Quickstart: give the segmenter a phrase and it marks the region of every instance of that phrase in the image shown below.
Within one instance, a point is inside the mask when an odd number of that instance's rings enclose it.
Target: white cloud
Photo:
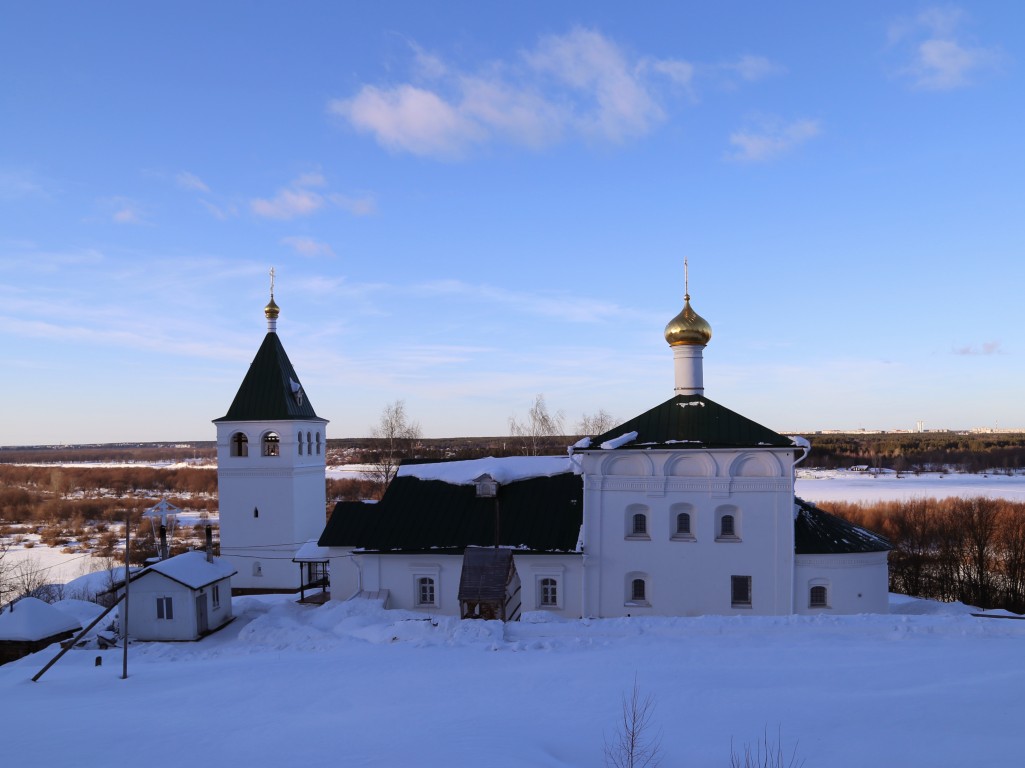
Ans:
[[[289,236],[281,239],[281,243],[289,246],[297,253],[304,256],[313,257],[325,256],[330,257],[334,257],[335,253],[329,244],[318,241],[310,237],[302,236]]]
[[[308,216],[324,206],[324,197],[313,189],[324,187],[326,182],[321,173],[304,173],[293,181],[288,187],[278,190],[278,194],[269,200],[258,198],[250,202],[249,206],[256,215],[271,218],[287,219],[299,216]]]
[[[200,204],[204,206],[211,215],[220,220],[225,220],[233,217],[237,215],[238,211],[235,205],[228,205],[220,206],[204,199],[199,199]]]
[[[102,206],[110,211],[110,217],[112,221],[118,224],[144,224],[148,223],[146,215],[140,206],[134,201],[124,197],[113,197],[101,201]]]
[[[175,176],[175,181],[181,188],[198,191],[205,193],[210,193],[209,187],[196,175],[186,171],[181,171]]]
[[[1001,342],[996,341],[985,342],[980,345],[967,345],[962,347],[954,348],[953,353],[957,355],[968,356],[1002,354]]]
[[[754,55],[743,55],[734,61],[721,65],[723,69],[734,73],[743,80],[750,82],[754,82],[786,71],[785,67],[776,63],[765,57]]]
[[[732,133],[729,138],[730,144],[734,146],[734,151],[727,154],[728,159],[744,162],[755,162],[764,161],[789,150],[819,135],[821,131],[819,120],[801,119],[787,123],[777,119],[763,118],[753,127]]]
[[[978,46],[967,40],[962,30],[965,18],[961,10],[953,7],[939,8],[935,7],[924,10],[912,19],[902,19],[892,24],[888,35],[890,43],[908,63],[898,67],[897,74],[907,79],[914,88],[924,90],[950,90],[971,85],[974,77],[998,66],[1001,58],[999,48]]]
[[[425,156],[458,158],[474,147],[497,140],[538,148],[572,135],[617,142],[645,135],[667,116],[650,77],[653,73],[688,87],[693,76],[693,65],[677,59],[655,60],[631,57],[613,41],[596,30],[576,28],[565,34],[545,36],[514,60],[494,62],[478,71],[458,72],[434,55],[414,47],[416,73],[422,82],[388,86],[364,85],[353,97],[329,101],[328,112],[344,119],[358,131],[369,133],[385,148]]]
[[[0,171],[0,200],[13,200],[34,197],[44,198],[49,197],[45,184],[34,173],[26,171]]]
[[[355,197],[335,193],[328,196],[328,198],[333,204],[355,216],[367,216],[375,214],[377,211],[376,201],[373,196],[367,195]]]

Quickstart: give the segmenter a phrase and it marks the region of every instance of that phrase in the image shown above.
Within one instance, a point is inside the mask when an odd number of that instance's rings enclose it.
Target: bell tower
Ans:
[[[232,590],[243,593],[252,592],[297,591],[300,585],[300,568],[292,559],[303,542],[320,537],[326,521],[326,420],[318,417],[277,335],[277,322],[280,311],[273,294],[274,273],[271,269],[271,295],[264,310],[268,331],[225,416],[216,419],[221,555],[237,569]]]

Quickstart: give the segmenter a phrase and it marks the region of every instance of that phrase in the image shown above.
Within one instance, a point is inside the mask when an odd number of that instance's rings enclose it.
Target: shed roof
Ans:
[[[804,554],[846,554],[888,551],[893,548],[889,540],[882,536],[822,510],[816,506],[799,498],[795,498],[795,503],[798,509],[795,519],[795,553],[799,555]]]
[[[34,597],[25,597],[0,611],[0,641],[33,642],[81,629],[81,624],[77,619]]]
[[[695,448],[772,447],[794,447],[793,440],[777,433],[701,395],[678,395],[592,439],[592,449],[600,447],[610,450],[649,447]],[[637,433],[635,438],[626,442],[616,440],[633,432]]]
[[[381,501],[376,504],[341,502],[337,504],[319,541],[320,546],[349,547],[382,552],[462,551],[468,546],[494,544],[495,500],[487,498],[477,498],[474,486],[400,475],[392,481]],[[529,478],[501,485],[498,496],[500,540],[501,546],[536,552],[571,552],[577,550],[582,516],[582,481],[580,476],[568,472],[550,476]]]
[[[236,569],[220,558],[214,558],[212,563],[207,561],[205,552],[190,551],[153,564],[139,574],[131,576],[133,582],[149,573],[157,573],[192,589],[199,589],[236,574]]]
[[[303,389],[300,397],[296,397],[296,387],[301,387],[300,380],[275,332],[268,332],[251,364],[235,397],[226,415],[214,421],[322,420],[316,415],[312,404]]]

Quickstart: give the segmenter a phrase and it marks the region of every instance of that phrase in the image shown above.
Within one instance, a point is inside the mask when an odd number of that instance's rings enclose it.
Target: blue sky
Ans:
[[[624,420],[672,396],[672,358],[661,331],[682,306],[684,257],[689,258],[692,304],[714,327],[705,356],[706,395],[774,429],[873,428],[1024,426],[1025,327],[1019,306],[1025,283],[1023,4],[1010,1],[958,6],[911,3],[445,3],[21,3],[0,10],[0,318],[5,328],[2,444],[211,439],[264,335],[269,268],[276,268],[281,339],[332,437],[367,435],[385,405],[400,398],[428,436],[503,434],[539,393],[572,424],[601,408]]]

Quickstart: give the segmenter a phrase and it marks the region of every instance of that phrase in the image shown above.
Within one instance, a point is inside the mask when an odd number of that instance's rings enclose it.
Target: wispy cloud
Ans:
[[[301,216],[308,216],[324,206],[324,198],[316,189],[324,186],[326,182],[321,174],[307,173],[297,178],[289,185],[278,190],[277,194],[272,199],[255,199],[251,201],[251,209],[256,215],[266,218],[286,220]]]
[[[298,254],[309,257],[334,257],[335,253],[329,244],[318,241],[313,238],[305,236],[289,236],[281,239],[281,243],[288,246]]]
[[[117,196],[116,197],[106,198],[100,201],[101,206],[109,212],[110,220],[118,224],[129,224],[138,225],[150,223],[147,215],[139,203],[129,198]]]
[[[756,120],[752,126],[732,133],[729,138],[729,142],[735,149],[727,154],[728,159],[741,162],[758,162],[765,161],[790,150],[821,134],[821,127],[818,120],[808,119],[800,119],[788,122],[775,118],[761,117]]]
[[[773,76],[785,73],[787,68],[763,56],[745,54],[734,60],[720,64],[719,68],[724,72],[732,74],[746,82],[755,82]]]
[[[0,200],[14,200],[26,198],[44,198],[49,197],[48,185],[34,173],[29,171],[6,171],[0,170]]]
[[[414,46],[416,81],[387,86],[365,85],[353,97],[330,100],[327,110],[363,132],[369,133],[385,148],[425,156],[457,158],[478,145],[499,140],[536,149],[571,135],[615,143],[645,135],[666,118],[663,101],[652,75],[688,86],[693,75],[693,65],[681,60],[634,57],[597,30],[577,27],[562,35],[548,35],[513,60],[493,62],[477,71],[456,71],[439,57]]]
[[[251,200],[250,206],[253,213],[261,217],[280,220],[285,220],[312,215],[323,208],[329,203],[356,216],[370,215],[376,212],[376,202],[371,195],[353,196],[322,192],[327,185],[325,177],[318,172],[309,172],[299,176],[288,185],[280,189],[273,198],[266,199],[260,198]]]
[[[980,345],[967,345],[953,349],[954,355],[964,355],[969,356],[1002,354],[1001,342],[991,341],[989,342],[984,342]]]
[[[901,19],[891,24],[888,33],[889,42],[906,62],[897,68],[897,74],[908,81],[913,88],[924,90],[948,90],[970,86],[976,76],[999,67],[1001,53],[999,47],[987,47],[976,44],[964,31],[966,16],[961,9],[949,6],[927,8],[914,17]]]
[[[182,171],[175,175],[175,182],[182,188],[206,193],[210,192],[209,187],[199,177],[192,173],[187,171]]]

